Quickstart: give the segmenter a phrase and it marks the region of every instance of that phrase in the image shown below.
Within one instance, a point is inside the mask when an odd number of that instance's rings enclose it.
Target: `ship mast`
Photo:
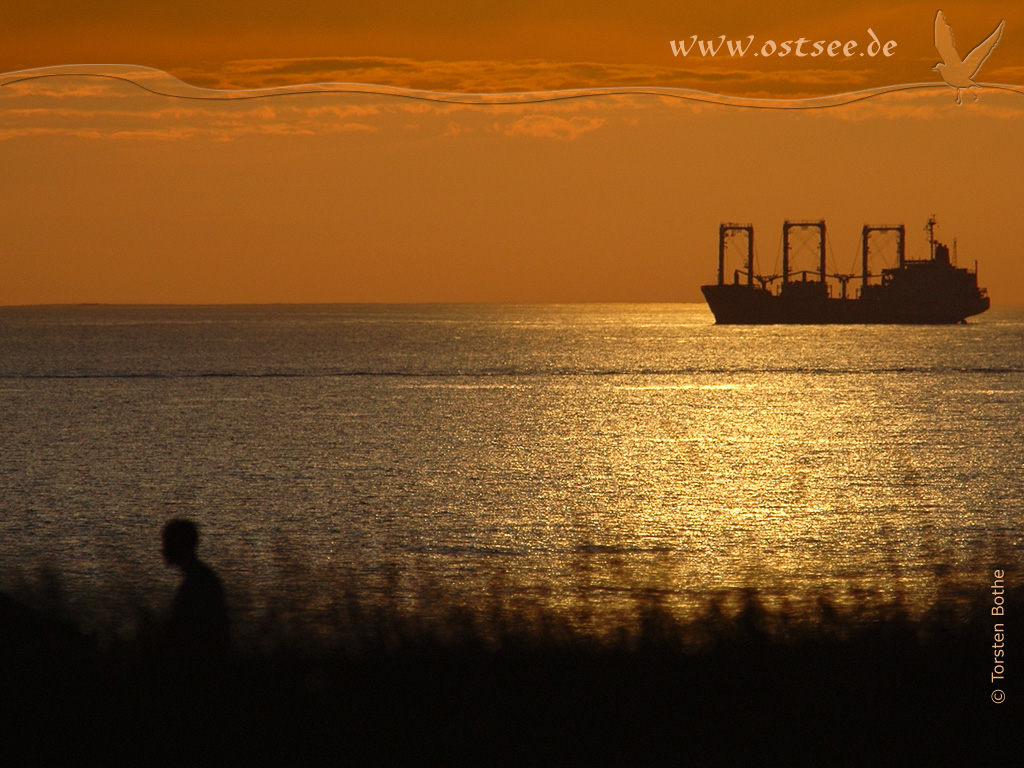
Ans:
[[[926,229],[928,233],[930,250],[930,259],[935,260],[935,248],[936,242],[934,238],[934,229],[937,223],[934,213],[929,219],[926,226]]]

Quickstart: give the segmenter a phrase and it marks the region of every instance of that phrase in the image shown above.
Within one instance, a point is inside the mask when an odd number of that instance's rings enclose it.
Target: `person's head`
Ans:
[[[186,519],[173,519],[165,524],[162,534],[162,552],[165,562],[169,564],[184,567],[196,559],[196,550],[199,538],[198,529],[192,522]]]

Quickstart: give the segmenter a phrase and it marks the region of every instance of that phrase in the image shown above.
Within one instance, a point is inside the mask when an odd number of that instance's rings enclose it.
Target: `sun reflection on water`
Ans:
[[[720,328],[709,324],[702,307],[339,308],[310,322],[299,310],[257,310],[243,342],[225,345],[214,323],[173,325],[174,309],[153,343],[143,326],[111,323],[80,350],[72,344],[59,363],[6,353],[3,405],[11,416],[0,471],[5,568],[25,572],[49,562],[76,588],[97,590],[104,579],[131,579],[136,594],[159,594],[169,580],[145,542],[168,516],[192,516],[207,530],[206,549],[255,621],[277,600],[322,616],[354,590],[366,602],[439,617],[454,604],[485,614],[495,606],[546,608],[596,632],[611,631],[653,603],[684,619],[699,614],[716,595],[754,588],[768,604],[808,612],[822,595],[839,605],[891,601],[922,612],[940,595],[971,599],[993,563],[1016,569],[1021,556],[1022,454],[1024,439],[1024,321],[972,326],[984,346],[949,344],[965,328]],[[75,325],[59,315],[43,331],[59,335]],[[135,373],[123,375],[125,349],[133,349]]]

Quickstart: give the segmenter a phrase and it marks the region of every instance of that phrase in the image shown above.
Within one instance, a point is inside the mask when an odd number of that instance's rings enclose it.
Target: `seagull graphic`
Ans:
[[[1000,40],[1005,21],[1001,21],[996,29],[981,43],[970,52],[962,61],[956,49],[952,30],[945,19],[944,13],[939,10],[935,19],[934,37],[937,50],[944,61],[936,64],[933,70],[939,73],[947,84],[957,90],[956,103],[961,106],[961,91],[965,89],[981,89],[972,79],[978,72],[982,64]],[[969,90],[975,101],[979,98]]]

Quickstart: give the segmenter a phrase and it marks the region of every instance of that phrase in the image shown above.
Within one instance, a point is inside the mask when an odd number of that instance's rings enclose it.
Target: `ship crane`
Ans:
[[[903,270],[906,262],[905,253],[905,228],[903,224],[878,226],[864,225],[862,232],[862,287],[869,285],[872,275],[869,269],[869,258],[871,234],[893,232],[897,234],[897,245],[898,267]]]

